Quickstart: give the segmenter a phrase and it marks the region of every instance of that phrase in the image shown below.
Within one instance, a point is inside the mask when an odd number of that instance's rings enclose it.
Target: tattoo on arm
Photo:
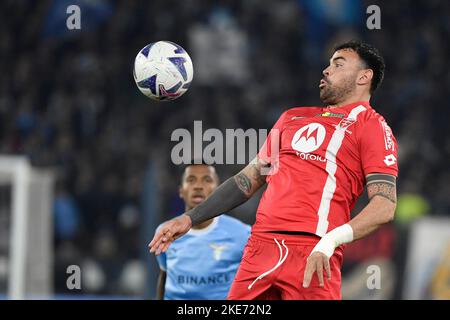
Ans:
[[[367,189],[369,201],[376,196],[380,196],[385,198],[389,200],[395,204],[397,200],[396,197],[396,186],[395,177],[390,175],[380,174],[375,174],[367,176]]]
[[[260,188],[266,181],[266,177],[261,174],[261,168],[262,164],[258,162],[255,158],[250,164],[234,177],[236,183],[241,191],[248,197],[252,196],[254,192]]]
[[[259,166],[255,164],[252,164],[252,178],[260,184],[264,184],[266,181],[266,177],[262,175],[261,174],[261,170]]]
[[[240,190],[242,190],[245,194],[249,194],[252,188],[252,184],[248,176],[241,172],[235,176],[235,180]]]

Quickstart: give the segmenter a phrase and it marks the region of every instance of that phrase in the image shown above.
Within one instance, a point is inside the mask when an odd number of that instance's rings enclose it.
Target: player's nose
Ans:
[[[322,74],[326,77],[328,77],[330,73],[329,72],[329,67],[328,67],[322,71]]]
[[[194,191],[203,191],[203,185],[198,183],[194,186]]]

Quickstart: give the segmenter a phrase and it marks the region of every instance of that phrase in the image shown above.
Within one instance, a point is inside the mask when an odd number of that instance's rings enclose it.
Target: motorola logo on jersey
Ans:
[[[296,152],[297,156],[301,158],[299,159],[306,160],[310,160],[315,161],[326,162],[326,159],[325,159],[318,155],[309,153],[300,152]]]
[[[316,150],[320,147],[323,142],[325,138],[326,132],[324,126],[318,123],[311,123],[297,130],[297,132],[295,133],[291,142],[291,145],[293,149],[301,153],[308,153]]]

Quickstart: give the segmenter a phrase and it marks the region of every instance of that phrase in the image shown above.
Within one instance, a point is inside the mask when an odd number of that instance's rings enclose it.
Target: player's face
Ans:
[[[350,49],[343,49],[335,52],[330,60],[330,64],[323,72],[323,77],[320,82],[319,86],[320,94],[320,98],[325,104],[330,105],[338,104],[339,102],[343,101],[353,93],[356,88],[356,84],[359,72],[362,68],[361,61],[357,53]]]
[[[214,191],[214,190],[218,185],[218,179],[214,167],[209,166],[205,165],[194,165],[188,166],[185,170],[182,184],[180,187],[180,196],[185,202],[186,206],[188,210],[195,207],[206,199],[207,196]]]

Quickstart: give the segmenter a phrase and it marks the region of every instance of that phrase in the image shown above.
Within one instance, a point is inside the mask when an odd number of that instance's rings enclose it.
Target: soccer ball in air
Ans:
[[[193,78],[193,67],[192,62],[188,54],[181,46],[169,41],[160,41],[149,44],[139,51],[135,59],[133,73],[135,82],[140,91],[146,96],[155,100],[173,100],[184,94],[188,89]]]

